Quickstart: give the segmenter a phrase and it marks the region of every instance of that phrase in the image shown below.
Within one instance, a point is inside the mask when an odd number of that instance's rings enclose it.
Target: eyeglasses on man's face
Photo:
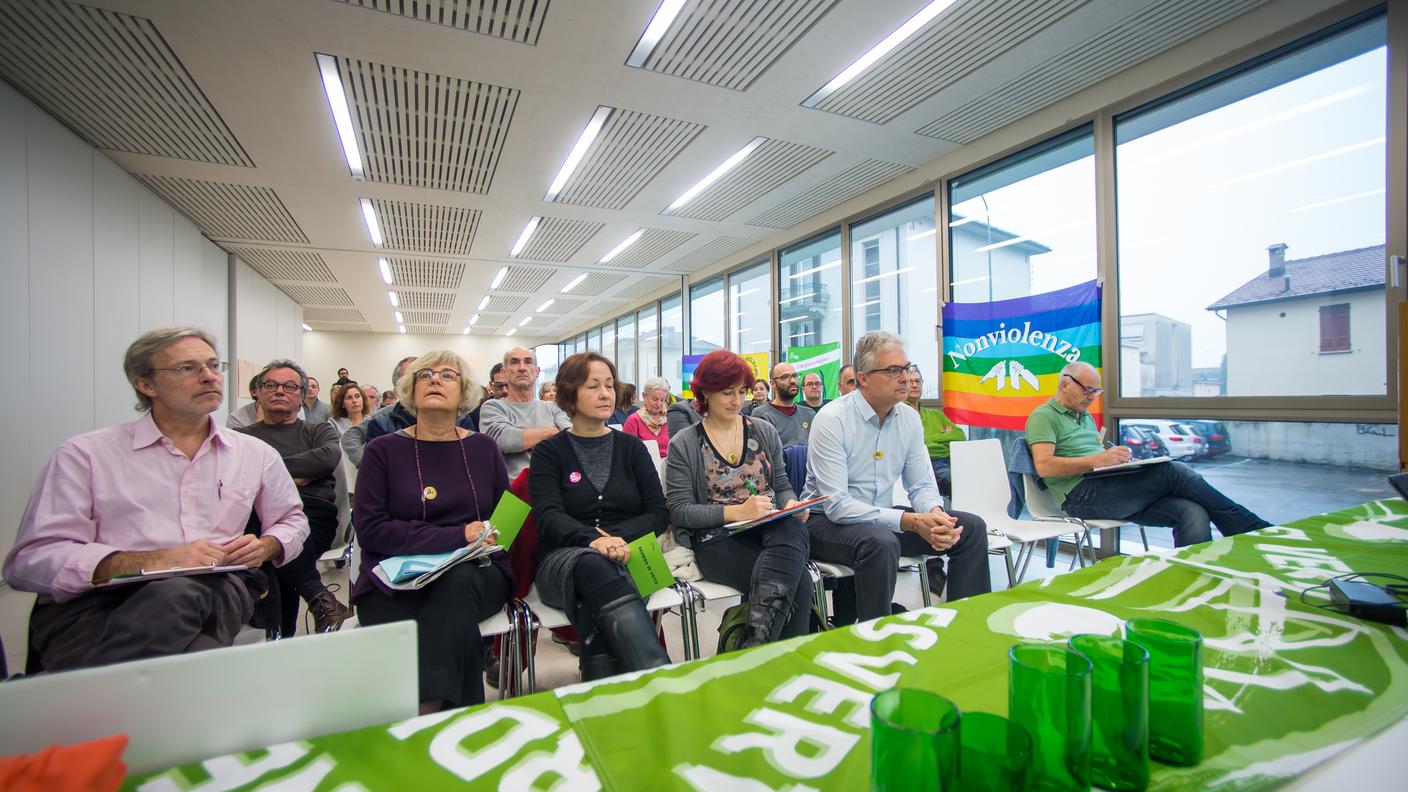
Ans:
[[[226,362],[212,359],[204,363],[188,362],[172,367],[155,367],[152,371],[166,371],[175,373],[178,377],[187,378],[196,377],[207,369],[216,374],[222,374],[228,370],[228,363]]]
[[[786,375],[778,376],[771,378],[775,382],[793,382],[797,381],[798,377],[795,373]]]
[[[1085,385],[1075,377],[1069,374],[1062,375],[1072,381],[1086,396],[1091,397],[1099,395],[1104,391],[1103,387],[1089,387]]]
[[[492,389],[499,390],[503,390],[509,388],[509,383],[505,382],[495,382],[491,381],[490,385]]]
[[[918,371],[918,367],[914,364],[910,364],[898,365],[868,370],[866,374],[875,374],[880,373],[893,379],[906,374],[911,374]]]
[[[289,394],[295,394],[300,393],[303,389],[301,383],[291,382],[279,383],[267,380],[260,383],[260,388],[263,392],[271,394],[280,391]]]
[[[452,369],[435,370],[423,369],[415,372],[415,377],[418,381],[427,382],[433,378],[438,377],[442,382],[449,383],[456,382],[461,376],[459,372]]]

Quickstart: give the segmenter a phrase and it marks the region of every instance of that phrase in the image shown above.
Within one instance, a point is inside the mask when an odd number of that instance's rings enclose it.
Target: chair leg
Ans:
[[[1017,583],[1020,584],[1024,579],[1029,565],[1035,553],[1035,542],[1023,543],[1021,551],[1019,551],[1019,567],[1017,577]]]
[[[925,608],[932,607],[932,595],[930,589],[929,575],[927,567],[927,559],[920,557],[918,568],[921,590],[921,597]]]
[[[535,641],[533,640],[541,626],[536,616],[526,604],[522,607],[526,614],[526,620],[527,627],[522,636],[523,648],[522,646],[521,662],[525,666],[526,674],[525,688],[528,694],[536,693]]]
[[[1015,587],[1016,580],[1014,564],[1010,546],[1002,550],[1009,580],[1009,589]]]
[[[1149,552],[1149,546],[1145,526],[1139,525],[1139,531],[1144,551]]]
[[[681,634],[685,661],[699,659],[700,655],[696,614],[696,592],[687,580],[679,580],[674,587],[682,599],[680,608],[681,624]]]
[[[824,578],[819,568],[814,562],[809,560],[807,564],[807,570],[813,584],[813,600],[821,616],[823,629],[829,628],[829,610],[825,590]]]

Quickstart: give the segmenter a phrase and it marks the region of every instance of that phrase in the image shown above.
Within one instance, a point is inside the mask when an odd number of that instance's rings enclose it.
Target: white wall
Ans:
[[[1311,297],[1227,309],[1227,396],[1292,395],[1382,395],[1387,391],[1386,366],[1385,302],[1381,288],[1343,294]],[[1340,303],[1350,303],[1350,352],[1320,353],[1320,306]]]
[[[352,379],[385,390],[392,385],[390,378],[393,367],[400,358],[436,350],[450,349],[465,358],[478,385],[486,384],[489,371],[509,349],[522,346],[528,348],[547,342],[543,339],[531,337],[479,336],[325,332],[303,333],[303,355],[299,362],[323,385],[324,401],[328,398],[329,384],[336,380],[337,368],[347,368]]]
[[[235,408],[250,403],[247,390],[248,378],[240,375],[238,363],[244,361],[259,369],[269,361],[280,358],[301,362],[303,357],[303,307],[240,260],[235,259],[233,273],[235,315],[232,328],[234,336],[230,358],[232,367],[226,394],[234,399]]]

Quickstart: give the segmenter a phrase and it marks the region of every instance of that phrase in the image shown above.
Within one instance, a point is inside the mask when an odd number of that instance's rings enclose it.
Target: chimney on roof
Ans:
[[[1269,257],[1269,265],[1268,276],[1273,279],[1284,276],[1285,272],[1285,253],[1289,246],[1284,243],[1277,243],[1268,247]]]

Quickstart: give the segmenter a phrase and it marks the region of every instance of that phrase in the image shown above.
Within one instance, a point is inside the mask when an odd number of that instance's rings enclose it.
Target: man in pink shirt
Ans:
[[[309,531],[296,488],[278,453],[264,442],[220,427],[209,415],[222,404],[225,363],[219,360],[212,335],[194,327],[165,327],[144,334],[128,348],[123,366],[144,413],[139,419],[74,437],[62,444],[40,474],[3,573],[12,588],[39,593],[30,624],[31,667],[54,671],[230,645],[269,584],[258,568],[265,560],[280,564],[297,556]],[[242,570],[103,585],[123,576],[197,566],[238,566]],[[259,537],[244,532],[252,510],[264,527]]]

